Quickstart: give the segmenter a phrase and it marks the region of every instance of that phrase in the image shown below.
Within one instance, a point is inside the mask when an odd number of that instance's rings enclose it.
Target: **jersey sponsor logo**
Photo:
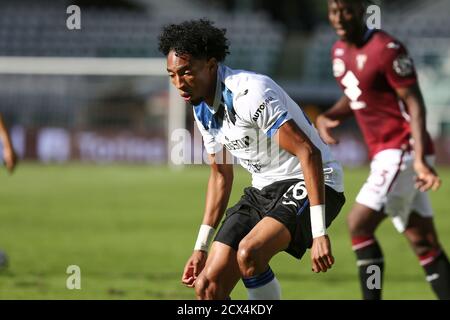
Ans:
[[[402,77],[406,77],[412,75],[414,70],[414,65],[412,59],[407,55],[400,55],[394,60],[393,64],[393,68],[396,73],[400,76]]]
[[[253,116],[252,119],[253,121],[257,121],[262,113],[263,111],[271,101],[276,100],[272,97],[267,97],[262,104],[260,104],[257,110]]]
[[[335,78],[340,77],[345,74],[346,68],[345,64],[343,60],[338,58],[335,58],[333,61],[333,74]]]
[[[244,149],[248,148],[253,141],[249,136],[246,136],[240,139],[234,140],[228,143],[225,143],[224,146],[229,150],[237,150]],[[225,137],[225,138],[228,142],[228,138]]]
[[[367,61],[367,55],[363,54],[358,54],[356,58],[358,70],[363,70],[365,65]]]

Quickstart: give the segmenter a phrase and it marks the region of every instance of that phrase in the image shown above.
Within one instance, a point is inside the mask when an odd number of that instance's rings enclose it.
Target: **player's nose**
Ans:
[[[183,77],[178,76],[180,75],[175,75],[173,79],[173,83],[176,88],[181,91],[186,91],[182,89],[185,89],[186,85],[185,81],[184,81]]]
[[[342,23],[344,19],[343,18],[343,13],[341,11],[337,11],[334,16],[334,21],[336,26],[338,27],[342,27]]]

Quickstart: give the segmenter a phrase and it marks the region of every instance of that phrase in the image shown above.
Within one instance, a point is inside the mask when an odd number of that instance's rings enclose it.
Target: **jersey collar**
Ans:
[[[363,39],[363,43],[367,43],[368,39],[369,40],[373,33],[374,33],[378,30],[374,29],[367,28],[364,34]]]
[[[206,106],[211,113],[214,114],[218,111],[221,105],[222,99],[222,83],[223,67],[220,63],[218,66],[215,93],[214,101],[212,106],[210,106],[205,102],[204,101],[199,104],[194,106],[194,107],[198,107],[201,105]]]

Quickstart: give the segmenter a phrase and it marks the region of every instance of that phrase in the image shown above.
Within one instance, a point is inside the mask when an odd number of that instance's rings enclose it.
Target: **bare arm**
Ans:
[[[338,126],[345,120],[353,115],[353,111],[350,107],[350,101],[348,97],[344,95],[336,102],[334,106],[322,114],[317,118],[316,125],[320,135],[323,140],[328,144],[335,144],[339,141],[333,137],[331,133],[331,129]]]
[[[417,84],[407,88],[402,88],[396,89],[398,97],[404,101],[407,107],[408,112],[411,118],[411,123],[410,121],[412,136],[414,140],[414,145],[415,159],[421,161],[425,161],[425,156],[424,152],[426,140],[426,112],[423,98],[420,90]]]
[[[301,164],[304,176],[305,185],[307,190],[310,207],[321,205],[325,205],[325,190],[321,152],[310,140],[306,134],[299,128],[292,119],[281,126],[275,137],[278,141],[280,147],[297,157]],[[313,243],[311,251],[312,269],[315,272],[324,272],[332,266],[334,262],[334,258],[331,252],[331,245],[328,237],[326,234],[313,239]]]
[[[337,120],[342,121],[347,119],[353,116],[353,111],[350,107],[350,99],[345,95],[343,95],[331,108],[324,113],[322,115],[332,120]]]
[[[308,194],[308,198],[311,206],[325,204],[323,171],[321,154],[320,150],[312,143],[308,137],[296,124],[292,119],[280,127],[275,137],[278,141],[281,148],[296,156],[299,160],[301,164],[304,176],[305,183]]]
[[[231,192],[233,180],[233,168],[232,164],[217,164],[215,155],[209,155],[209,159],[211,168],[206,197],[206,202],[204,215],[202,223],[216,228],[220,222],[226,209]],[[225,154],[224,150],[223,154]]]
[[[4,122],[3,119],[2,115],[0,113],[0,138],[2,142],[3,146],[3,157],[5,161],[6,166],[9,172],[12,173],[17,162],[17,160],[11,141],[8,131]]]
[[[424,100],[418,84],[405,88],[395,89],[399,98],[405,103],[411,119],[410,122],[412,138],[414,139],[414,152],[415,156],[414,163],[414,167],[418,177],[417,186],[421,191],[425,191],[429,189],[436,190],[440,187],[441,182],[440,179],[431,165],[427,163],[425,158],[426,130],[426,110]]]
[[[227,206],[231,192],[233,180],[233,168],[232,164],[226,164],[224,157],[226,153],[225,148],[222,153],[214,155],[209,155],[210,167],[211,168],[206,195],[206,202],[202,225],[211,227],[216,229],[220,222],[223,216]],[[207,257],[207,249],[203,250],[194,250],[191,256],[188,260],[185,266],[182,277],[182,283],[189,287],[194,287],[196,278],[204,268]],[[222,161],[218,161],[220,156]]]

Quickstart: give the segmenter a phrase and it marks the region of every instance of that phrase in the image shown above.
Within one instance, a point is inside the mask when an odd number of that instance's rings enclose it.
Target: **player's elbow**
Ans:
[[[322,160],[321,151],[316,146],[311,143],[304,143],[298,150],[296,156],[303,162],[308,161],[313,161],[313,162],[317,161],[321,162]]]
[[[232,165],[217,165],[217,167],[213,168],[212,169],[211,174],[211,178],[216,181],[219,185],[225,186],[229,185],[233,183],[234,175],[233,169]]]

